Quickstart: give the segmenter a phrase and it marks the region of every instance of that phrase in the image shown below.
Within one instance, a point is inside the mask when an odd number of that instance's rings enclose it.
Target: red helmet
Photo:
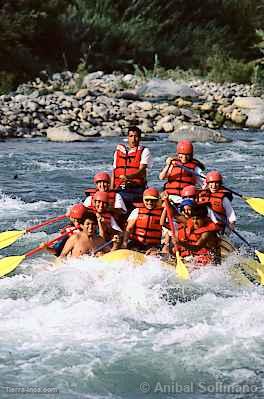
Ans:
[[[107,192],[97,191],[95,194],[93,199],[96,200],[101,201],[107,203],[108,203],[109,197],[108,199],[108,194]]]
[[[151,187],[151,188],[146,189],[143,194],[143,199],[157,199],[157,201],[160,197],[159,191],[155,188]]]
[[[206,183],[215,182],[219,182],[221,183],[223,179],[221,173],[215,170],[213,171],[212,171],[208,173],[207,172],[206,179]]]
[[[105,172],[100,172],[98,173],[94,176],[93,181],[95,184],[100,181],[105,181],[109,183],[110,183],[111,179],[109,174]]]
[[[84,217],[86,212],[87,212],[87,208],[81,203],[76,203],[78,204],[73,205],[70,209],[67,215],[68,217],[76,219],[80,219]]]
[[[177,143],[176,151],[178,154],[182,154],[191,155],[193,154],[193,146],[191,142],[192,141],[187,140],[183,140]]]
[[[196,196],[196,190],[195,186],[192,185],[188,185],[183,188],[181,193],[181,197],[192,197]]]

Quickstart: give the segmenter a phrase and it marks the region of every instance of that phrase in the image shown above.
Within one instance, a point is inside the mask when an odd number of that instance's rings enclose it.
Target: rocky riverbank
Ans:
[[[169,133],[172,140],[181,139],[186,136],[195,141],[210,141],[221,142],[226,140],[217,129],[221,127],[244,127],[264,130],[264,93],[259,93],[260,97],[253,97],[254,87],[249,85],[228,84],[222,85],[211,82],[199,80],[184,82],[177,82],[170,80],[151,79],[147,81],[135,75],[105,74],[100,71],[91,73],[81,78],[80,74],[68,72],[54,74],[50,79],[44,75],[42,81],[39,77],[34,81],[19,86],[15,92],[0,96],[0,138],[46,137],[50,140],[57,141],[85,141],[95,137],[120,136],[126,132],[128,125],[137,124],[146,135],[154,133]]]

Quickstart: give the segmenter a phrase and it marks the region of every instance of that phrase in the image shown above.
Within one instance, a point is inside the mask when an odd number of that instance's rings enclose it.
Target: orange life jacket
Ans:
[[[213,222],[207,217],[207,223],[202,227],[198,229],[194,229],[192,219],[188,220],[187,225],[180,224],[178,228],[178,237],[179,241],[185,241],[187,245],[195,246],[199,240],[202,234],[206,232],[213,232],[217,233],[221,228]],[[207,248],[205,247],[200,249],[194,250],[190,250],[182,246],[177,246],[181,257],[194,256],[195,262],[200,264],[205,265],[209,263],[213,263],[215,260],[215,248]]]
[[[108,204],[112,207],[114,208],[116,196],[116,192],[114,191],[109,191],[107,192],[108,196]],[[89,188],[85,190],[86,197],[91,196],[91,203],[93,207],[94,205],[94,201],[93,203],[94,196],[97,191],[95,188]]]
[[[116,149],[116,166],[113,172],[114,174],[114,187],[119,188],[123,181],[118,177],[121,175],[126,175],[134,173],[138,171],[140,167],[142,154],[144,148],[143,146],[139,146],[135,148],[128,152],[126,146],[122,144],[119,144]],[[146,183],[146,179],[144,175],[136,178],[129,178],[129,183],[134,187],[144,187]]]
[[[164,208],[157,208],[150,210],[144,207],[136,209],[139,209],[138,216],[134,227],[134,231],[131,233],[130,238],[134,241],[136,241],[144,245],[151,245],[155,246],[161,243],[162,230],[162,226],[160,224],[160,219],[163,209]]]
[[[196,201],[200,204],[208,204],[213,211],[214,212],[219,224],[226,224],[226,213],[223,204],[224,197],[227,197],[231,202],[232,200],[232,195],[229,191],[224,189],[225,188],[220,187],[220,189],[215,193],[211,193],[211,191],[207,189],[200,191],[198,195],[198,200]]]
[[[196,181],[196,176],[190,172],[187,171],[179,167],[178,164],[191,169],[194,173],[197,166],[203,168],[203,165],[198,161],[193,159],[193,160],[183,164],[178,160],[172,160],[172,168],[168,177],[168,182],[164,184],[164,188],[169,194],[181,196],[181,192],[184,187],[190,185],[195,185]]]

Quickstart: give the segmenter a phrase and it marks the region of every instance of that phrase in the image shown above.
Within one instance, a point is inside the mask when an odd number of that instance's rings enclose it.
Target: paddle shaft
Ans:
[[[245,244],[249,246],[249,247],[255,249],[250,244],[238,231],[234,230],[232,230],[233,233],[242,240]]]
[[[33,226],[26,229],[25,230],[27,233],[30,232],[40,229],[40,228],[50,224],[52,224],[64,219],[68,217],[65,214],[54,218],[49,219],[39,224]]]
[[[178,167],[190,173],[195,176],[202,178],[202,179],[206,179],[206,176],[199,174],[195,172],[191,169],[187,167],[186,167],[183,165],[177,164],[177,168]],[[244,198],[244,195],[241,194],[227,187],[223,186],[223,188],[227,190],[233,194],[238,196],[242,198]]]
[[[94,252],[92,253],[95,254],[105,248],[111,244],[113,240],[111,238],[111,240],[107,242],[96,248]]]
[[[25,257],[29,257],[40,251],[44,250],[45,246],[47,246],[49,246],[55,243],[65,237],[69,235],[70,232],[69,231],[62,234],[61,234],[52,240],[45,242],[45,245],[44,247],[43,244],[31,250],[24,254]],[[72,228],[75,229],[75,227]]]
[[[171,230],[173,238],[175,239],[176,237],[176,232],[175,225],[174,225],[172,213],[168,199],[169,198],[165,198],[164,200],[167,214]]]
[[[165,205],[171,230],[174,243],[174,246],[176,254],[176,272],[179,277],[184,280],[189,279],[190,275],[188,270],[180,255],[178,246],[176,238],[176,232],[175,225],[174,225],[172,212],[169,203],[168,198],[166,198],[165,201]]]

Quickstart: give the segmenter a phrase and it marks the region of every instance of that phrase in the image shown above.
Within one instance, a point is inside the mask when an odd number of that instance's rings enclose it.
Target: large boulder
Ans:
[[[177,142],[181,140],[187,139],[193,142],[208,142],[223,143],[230,142],[233,140],[228,139],[222,134],[218,131],[213,130],[208,128],[188,124],[184,124],[176,130],[170,134],[169,139],[174,142]]]
[[[237,107],[242,109],[244,114],[248,117],[246,121],[245,126],[251,128],[261,128],[261,127],[264,123],[264,100],[259,97],[239,97],[235,99],[234,104]]]
[[[97,71],[88,74],[83,78],[82,87],[83,88],[89,88],[92,80],[94,80],[102,78],[104,74],[105,73],[101,71]]]
[[[264,105],[263,107],[259,107],[254,109],[247,110],[244,109],[243,111],[247,116],[248,117],[246,121],[245,126],[249,128],[261,128],[261,127],[264,123]]]
[[[259,97],[237,97],[234,101],[233,105],[238,108],[253,109],[260,107],[264,107],[264,100],[263,100]]]
[[[49,141],[64,142],[89,141],[88,140],[90,139],[90,135],[89,137],[81,135],[75,132],[72,132],[68,126],[64,125],[50,128],[49,127],[46,131],[47,137]]]
[[[137,94],[142,97],[163,98],[170,99],[179,98],[177,97],[186,98],[197,98],[200,94],[184,83],[176,83],[172,80],[152,79],[142,86],[137,90]]]

